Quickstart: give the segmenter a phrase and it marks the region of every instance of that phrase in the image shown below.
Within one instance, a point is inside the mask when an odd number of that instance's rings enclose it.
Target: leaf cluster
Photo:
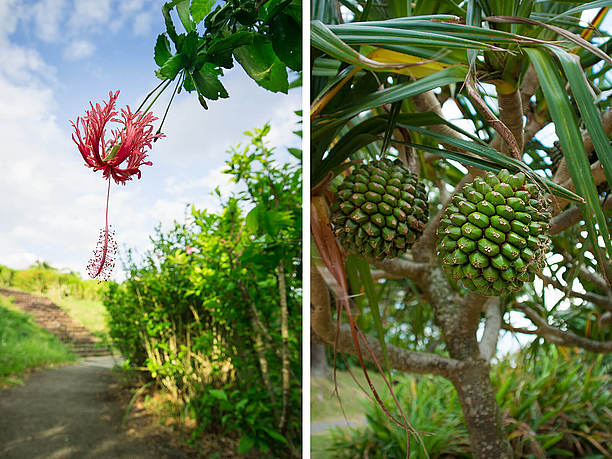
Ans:
[[[549,347],[538,352],[537,358],[531,359],[527,351],[508,357],[492,368],[491,377],[497,390],[496,397],[503,414],[505,431],[513,450],[513,457],[545,456],[568,457],[606,456],[610,454],[610,442],[612,435],[609,407],[611,401],[609,368],[603,362],[604,356],[595,357],[565,349]],[[429,457],[471,457],[468,437],[456,392],[450,382],[433,377],[402,376],[398,378],[394,389],[402,402],[413,426],[420,431]],[[368,403],[366,410],[367,427],[363,429],[351,429],[349,434],[336,430],[332,435],[334,453],[327,457],[406,457],[406,439],[403,431],[391,425],[376,404]],[[411,457],[424,457],[421,449],[411,448]]]
[[[220,80],[224,69],[232,69],[235,58],[257,84],[271,91],[288,93],[289,85],[287,69],[301,71],[301,3],[297,0],[269,0],[265,2],[228,0],[213,8],[216,2],[209,0],[174,0],[164,4],[162,8],[166,31],[158,36],[154,52],[154,59],[158,66],[156,74],[161,80],[174,80],[178,77],[177,88],[179,92],[183,89],[189,92],[196,91],[202,107],[208,108],[207,101],[230,97]],[[178,34],[171,12],[175,10],[185,31]],[[173,53],[171,42],[175,49]]]

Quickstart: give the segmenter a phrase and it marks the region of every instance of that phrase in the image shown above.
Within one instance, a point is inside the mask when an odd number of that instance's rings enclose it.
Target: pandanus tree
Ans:
[[[601,2],[506,2],[494,0],[389,2],[313,0],[311,30],[311,229],[315,248],[311,276],[311,326],[315,335],[338,352],[357,355],[365,372],[368,359],[383,369],[440,376],[452,382],[460,400],[474,458],[512,457],[489,372],[501,332],[534,335],[537,340],[604,354],[612,351],[612,288],[610,225],[612,162],[612,112],[609,108],[611,58],[606,34],[598,29],[608,11]],[[407,317],[416,322],[404,324],[423,339],[385,341],[386,329]],[[389,418],[410,432],[406,417],[389,406]],[[590,23],[580,22],[583,11],[597,11]],[[367,322],[376,333],[368,336],[358,326]],[[429,327],[422,327],[423,317],[433,317]],[[336,309],[336,324],[331,313],[332,299]]]

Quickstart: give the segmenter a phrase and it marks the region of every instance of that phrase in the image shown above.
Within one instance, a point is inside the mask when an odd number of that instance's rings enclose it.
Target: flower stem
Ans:
[[[165,90],[171,82],[173,80],[166,80],[166,84],[164,86],[157,94],[150,103],[147,107],[142,113],[145,114],[149,111],[152,106],[156,101],[159,97]],[[142,105],[141,103],[141,108],[144,103],[144,101]]]
[[[161,83],[150,92],[147,95],[140,105],[136,110],[136,112],[138,112],[149,98],[150,97],[167,81],[165,80],[164,79]]]

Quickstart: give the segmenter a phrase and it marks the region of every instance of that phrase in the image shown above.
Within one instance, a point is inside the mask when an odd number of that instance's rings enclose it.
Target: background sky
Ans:
[[[157,35],[164,31],[160,0],[1,0],[0,5],[0,264],[19,269],[43,259],[58,268],[65,268],[85,274],[85,269],[103,225],[107,182],[86,167],[71,137],[73,130],[69,121],[83,115],[90,104],[107,100],[109,91],[121,90],[117,103],[118,109],[128,104],[134,110],[159,81],[154,75],[153,49]],[[135,248],[141,253],[149,246],[149,238],[158,222],[168,229],[174,220],[184,221],[186,203],[211,210],[218,209],[218,200],[210,193],[218,185],[226,195],[236,188],[222,172],[228,148],[246,140],[243,132],[270,122],[272,127],[269,143],[277,148],[279,160],[287,160],[286,147],[300,147],[301,140],[291,132],[298,129],[298,117],[292,113],[300,108],[300,90],[291,90],[288,95],[273,93],[258,87],[238,65],[221,79],[231,98],[209,102],[209,111],[202,109],[193,93],[182,93],[176,96],[163,129],[167,137],[155,143],[148,157],[154,165],[141,167],[142,179],[129,181],[126,186],[112,185],[109,215],[120,249]],[[170,94],[170,87],[152,109],[161,118]],[[122,279],[122,273],[118,263],[114,279]]]

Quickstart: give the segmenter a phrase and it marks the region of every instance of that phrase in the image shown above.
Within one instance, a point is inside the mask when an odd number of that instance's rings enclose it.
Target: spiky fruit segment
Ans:
[[[336,237],[348,253],[357,253],[379,260],[396,257],[408,250],[423,232],[428,216],[427,194],[423,184],[419,182],[417,176],[402,166],[401,162],[385,159],[359,165],[344,180],[339,186],[332,209],[331,219]]]
[[[496,174],[488,173],[483,177],[478,177],[453,197],[452,205],[447,207],[442,217],[438,232],[438,254],[444,270],[452,279],[462,283],[469,289],[483,295],[494,296],[504,295],[522,288],[523,283],[533,281],[535,271],[541,269],[550,240],[548,233],[551,215],[550,206],[537,186],[527,182],[524,173],[511,174],[505,169]],[[481,196],[484,198],[474,206],[474,201]]]

